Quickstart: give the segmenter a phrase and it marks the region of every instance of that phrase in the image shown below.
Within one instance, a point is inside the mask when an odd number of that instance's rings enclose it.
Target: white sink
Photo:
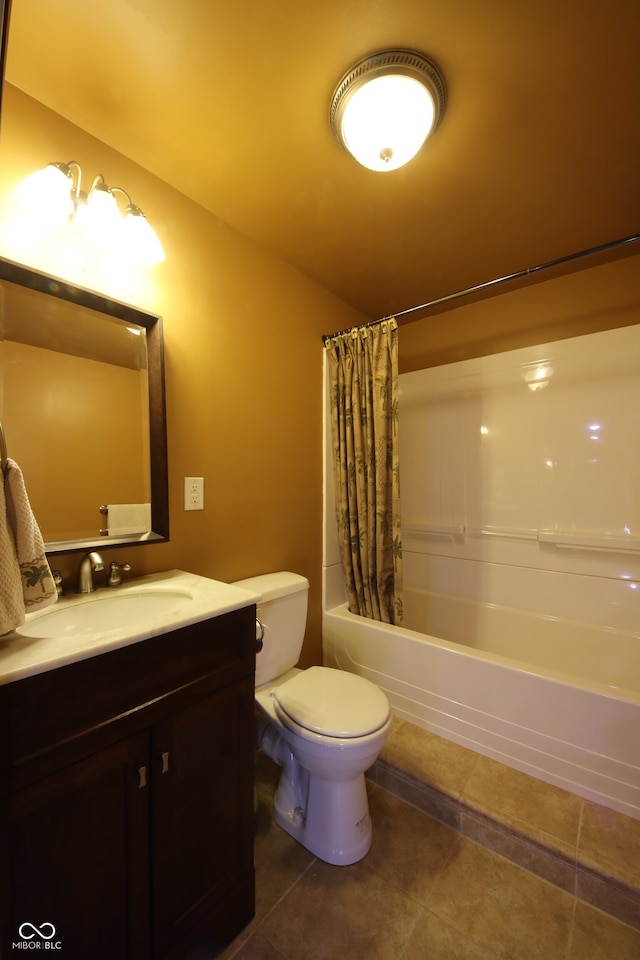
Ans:
[[[158,637],[257,603],[261,597],[254,592],[226,583],[178,570],[170,570],[129,580],[114,588],[100,587],[93,593],[85,595],[65,594],[54,606],[27,614],[25,624],[0,637],[0,685],[112,651],[127,645]]]
[[[133,624],[165,617],[169,619],[176,614],[187,613],[194,596],[190,591],[167,587],[156,587],[144,590],[124,590],[107,594],[77,598],[74,602],[57,606],[18,628],[16,632],[24,636],[38,638],[56,638],[93,635],[127,627]]]

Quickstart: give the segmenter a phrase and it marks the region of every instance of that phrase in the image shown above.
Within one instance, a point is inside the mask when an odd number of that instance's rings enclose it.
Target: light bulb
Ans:
[[[342,134],[345,144],[356,160],[369,169],[380,172],[393,170],[407,163],[420,149],[431,129],[435,116],[435,107],[431,95],[424,85],[412,77],[392,74],[373,78],[354,91],[345,107],[342,119]]]
[[[79,205],[75,219],[84,234],[92,243],[106,250],[117,248],[122,239],[123,221],[114,195],[104,183],[98,183],[93,186],[85,203]]]
[[[151,264],[163,261],[165,256],[162,246],[155,232],[149,223],[141,209],[134,204],[129,204],[125,213],[124,224],[124,242],[129,253],[133,257],[140,263]]]
[[[26,177],[16,188],[16,194],[21,205],[33,215],[43,222],[53,225],[58,225],[64,222],[73,212],[74,206],[72,196],[73,181],[67,166],[52,163]]]

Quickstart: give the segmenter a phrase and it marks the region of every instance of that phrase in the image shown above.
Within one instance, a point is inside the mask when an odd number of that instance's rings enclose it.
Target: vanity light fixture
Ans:
[[[95,176],[87,194],[81,190],[82,169],[75,160],[67,163],[54,162],[28,176],[18,187],[17,193],[24,206],[49,223],[60,223],[69,218],[74,220],[86,236],[94,243],[106,249],[121,248],[141,263],[158,263],[166,258],[159,239],[140,208],[133,203],[128,193],[120,187],[109,187],[101,174]],[[126,204],[123,213],[118,204],[117,196],[122,196]]]
[[[385,50],[368,56],[357,63],[341,78],[333,95],[330,111],[331,128],[339,143],[363,166],[378,172],[394,170],[408,162],[419,150],[429,135],[433,133],[442,119],[446,100],[444,80],[434,63],[419,51],[398,48]]]

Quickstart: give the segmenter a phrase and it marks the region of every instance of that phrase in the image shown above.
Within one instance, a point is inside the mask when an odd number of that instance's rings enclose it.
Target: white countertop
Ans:
[[[126,626],[105,630],[95,634],[74,634],[67,636],[25,636],[17,630],[0,636],[0,684],[5,684],[92,657],[190,625],[259,602],[260,595],[232,585],[177,570],[173,570],[124,581],[120,586],[112,588],[101,587],[89,595],[68,594],[60,598],[56,604],[26,616],[26,624],[30,628],[40,620],[60,610],[134,592],[152,595],[168,591],[189,599],[187,603],[177,603],[175,612],[164,611],[159,615],[151,614]],[[99,609],[95,620],[99,628]]]

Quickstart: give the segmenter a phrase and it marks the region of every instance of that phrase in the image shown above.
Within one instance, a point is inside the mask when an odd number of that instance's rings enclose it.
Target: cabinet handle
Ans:
[[[139,789],[145,788],[147,784],[147,770],[146,765],[138,766]]]
[[[168,772],[169,768],[169,752],[161,752],[161,773],[164,774]]]

